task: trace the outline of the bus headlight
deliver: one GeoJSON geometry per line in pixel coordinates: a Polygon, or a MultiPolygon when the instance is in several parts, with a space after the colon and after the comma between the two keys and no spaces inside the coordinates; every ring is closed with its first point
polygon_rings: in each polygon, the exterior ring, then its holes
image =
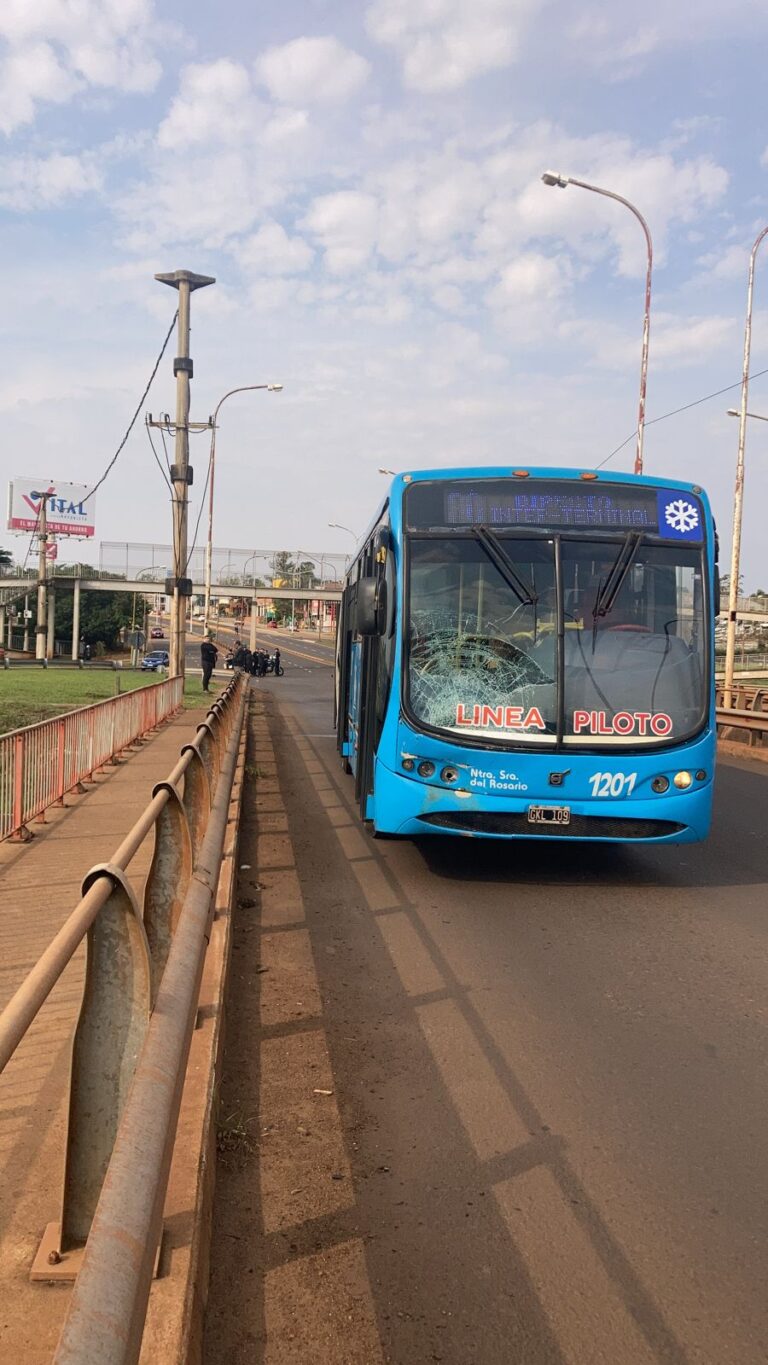
{"type": "Polygon", "coordinates": [[[409,772],[413,771],[415,764],[415,760],[409,757],[407,757],[402,759],[402,765],[403,769],[409,772]]]}
{"type": "Polygon", "coordinates": [[[425,760],[420,762],[417,770],[419,775],[425,778],[433,777],[435,770],[435,764],[429,760],[425,760]]]}
{"type": "Polygon", "coordinates": [[[458,773],[457,769],[451,766],[446,766],[441,770],[440,777],[443,782],[448,783],[455,783],[458,779],[458,773]]]}
{"type": "Polygon", "coordinates": [[[651,783],[652,790],[656,793],[660,794],[665,793],[668,789],[670,784],[668,778],[662,775],[654,778],[651,783]]]}
{"type": "Polygon", "coordinates": [[[692,784],[693,779],[691,773],[687,771],[680,771],[673,777],[674,785],[679,789],[684,790],[689,788],[692,784]]]}

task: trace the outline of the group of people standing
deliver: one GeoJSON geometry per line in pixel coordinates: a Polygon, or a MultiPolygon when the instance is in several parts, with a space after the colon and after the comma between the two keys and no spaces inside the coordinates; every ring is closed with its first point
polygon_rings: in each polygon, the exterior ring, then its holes
{"type": "MultiPolygon", "coordinates": [[[[272,671],[277,676],[281,676],[283,672],[280,661],[280,650],[276,649],[271,657],[268,650],[258,649],[252,652],[239,638],[227,653],[227,661],[232,667],[241,669],[252,676],[263,677],[272,671]]],[[[208,691],[212,673],[217,661],[219,651],[211,639],[201,643],[201,658],[203,677],[203,690],[208,691]]]]}
{"type": "Polygon", "coordinates": [[[231,654],[232,667],[242,669],[253,676],[264,677],[271,671],[280,676],[281,670],[279,648],[275,652],[273,662],[268,651],[260,648],[252,651],[242,642],[237,641],[231,654]]]}

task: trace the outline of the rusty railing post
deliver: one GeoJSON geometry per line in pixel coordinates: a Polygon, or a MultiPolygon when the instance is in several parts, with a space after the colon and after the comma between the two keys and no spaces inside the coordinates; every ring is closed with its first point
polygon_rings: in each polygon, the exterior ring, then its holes
{"type": "Polygon", "coordinates": [[[211,806],[211,789],[205,764],[197,748],[192,743],[183,747],[182,754],[191,753],[191,760],[184,777],[183,804],[187,817],[192,844],[193,855],[197,854],[203,839],[211,806]]]}
{"type": "Polygon", "coordinates": [[[161,792],[168,793],[168,801],[158,816],[155,826],[155,842],[153,858],[145,889],[143,922],[148,942],[151,961],[152,990],[151,995],[153,1004],[167,959],[173,934],[192,873],[192,841],[186,810],[174,786],[167,782],[161,782],[153,788],[153,798],[161,792]]]}
{"type": "Polygon", "coordinates": [[[64,1183],[60,1224],[48,1224],[29,1275],[32,1280],[75,1279],[112,1152],[119,1122],[149,1023],[151,982],[150,955],[139,906],[124,872],[110,863],[94,866],[83,881],[84,896],[98,878],[106,876],[112,881],[112,893],[88,930],[86,969],[83,998],[73,1046],[64,1183]]]}

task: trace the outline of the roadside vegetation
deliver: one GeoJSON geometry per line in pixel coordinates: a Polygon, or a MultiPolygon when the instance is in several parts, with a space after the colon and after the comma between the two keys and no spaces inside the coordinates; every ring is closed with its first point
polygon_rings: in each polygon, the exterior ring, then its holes
{"type": "MultiPolygon", "coordinates": [[[[24,668],[0,669],[0,733],[38,723],[64,713],[114,696],[161,680],[156,674],[121,670],[58,670],[54,667],[50,669],[24,668]]],[[[190,697],[189,705],[199,704],[200,698],[195,701],[190,697]]]]}

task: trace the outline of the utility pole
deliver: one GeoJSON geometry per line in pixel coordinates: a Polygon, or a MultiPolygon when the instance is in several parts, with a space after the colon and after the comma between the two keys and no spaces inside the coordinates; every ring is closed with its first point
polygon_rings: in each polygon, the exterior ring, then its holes
{"type": "Polygon", "coordinates": [[[36,660],[45,660],[47,651],[48,611],[47,596],[47,573],[48,569],[47,554],[47,503],[48,491],[40,492],[40,501],[38,521],[39,556],[36,634],[36,660]]]}
{"type": "Polygon", "coordinates": [[[185,664],[187,598],[191,595],[192,582],[187,575],[187,532],[189,487],[192,481],[192,470],[189,464],[189,431],[190,381],[193,374],[193,363],[189,353],[190,329],[190,299],[192,291],[215,283],[215,279],[184,270],[157,274],[154,279],[176,289],[179,295],[177,355],[173,366],[176,384],[175,457],[171,470],[173,494],[173,577],[167,588],[172,598],[170,633],[170,674],[184,676],[185,664]]]}

